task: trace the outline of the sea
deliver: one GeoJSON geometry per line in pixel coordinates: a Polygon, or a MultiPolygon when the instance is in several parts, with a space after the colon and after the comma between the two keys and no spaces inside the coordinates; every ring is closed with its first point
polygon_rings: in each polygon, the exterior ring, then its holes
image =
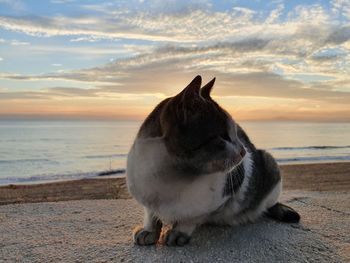
{"type": "MultiPolygon", "coordinates": [[[[125,176],[127,154],[141,124],[139,121],[58,121],[0,120],[0,185],[28,183],[36,183],[85,178],[93,178],[103,176],[125,176]]],[[[238,122],[246,131],[251,139],[258,148],[267,149],[277,160],[279,164],[329,162],[350,161],[350,123],[324,123],[273,121],[263,122],[238,122]]]]}

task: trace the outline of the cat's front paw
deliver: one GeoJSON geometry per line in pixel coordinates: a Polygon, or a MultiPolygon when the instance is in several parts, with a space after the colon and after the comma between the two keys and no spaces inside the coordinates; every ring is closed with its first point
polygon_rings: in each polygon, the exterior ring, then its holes
{"type": "Polygon", "coordinates": [[[183,246],[189,243],[191,237],[185,233],[173,229],[169,229],[165,234],[164,239],[164,243],[168,246],[183,246]]]}
{"type": "Polygon", "coordinates": [[[135,244],[138,245],[143,246],[156,244],[158,241],[160,234],[159,232],[153,231],[148,231],[140,227],[136,229],[135,228],[133,235],[133,239],[135,244]]]}

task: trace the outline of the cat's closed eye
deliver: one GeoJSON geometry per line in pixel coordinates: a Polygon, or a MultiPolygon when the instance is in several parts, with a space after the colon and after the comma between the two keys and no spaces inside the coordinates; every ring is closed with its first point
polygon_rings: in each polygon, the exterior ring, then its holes
{"type": "Polygon", "coordinates": [[[228,134],[223,134],[222,136],[218,135],[212,136],[208,138],[194,148],[193,149],[192,151],[199,151],[205,148],[210,148],[212,149],[215,148],[217,152],[218,151],[224,150],[226,147],[226,143],[232,143],[232,141],[228,134]]]}
{"type": "Polygon", "coordinates": [[[200,144],[194,146],[192,150],[193,151],[197,151],[201,149],[211,143],[216,140],[218,140],[219,137],[217,136],[212,136],[210,137],[209,137],[203,140],[202,141],[200,144]]]}

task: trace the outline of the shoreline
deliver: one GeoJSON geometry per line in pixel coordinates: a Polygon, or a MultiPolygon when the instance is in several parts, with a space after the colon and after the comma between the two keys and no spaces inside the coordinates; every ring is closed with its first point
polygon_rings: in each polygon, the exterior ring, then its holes
{"type": "MultiPolygon", "coordinates": [[[[126,199],[131,198],[126,188],[125,176],[116,177],[105,176],[97,178],[76,179],[60,181],[17,184],[12,184],[0,186],[0,205],[19,203],[32,203],[41,202],[96,199],[126,199]]],[[[282,174],[283,186],[285,190],[329,191],[342,191],[350,189],[350,162],[336,162],[332,163],[287,164],[280,165],[282,174]]]]}
{"type": "MultiPolygon", "coordinates": [[[[102,179],[106,179],[125,178],[126,174],[126,169],[122,169],[118,169],[117,168],[118,172],[110,172],[109,170],[105,170],[101,172],[96,172],[96,175],[92,176],[83,177],[79,177],[75,178],[75,177],[70,178],[54,179],[32,180],[33,181],[28,180],[5,183],[0,183],[0,187],[12,186],[29,185],[40,185],[52,183],[60,183],[65,182],[85,180],[102,179]]],[[[278,166],[282,169],[280,170],[286,169],[285,167],[289,166],[293,167],[305,165],[326,165],[343,164],[349,163],[350,165],[350,160],[340,160],[330,161],[326,160],[328,161],[310,162],[306,161],[294,162],[278,163],[278,166]]]]}
{"type": "MultiPolygon", "coordinates": [[[[21,180],[10,182],[2,183],[0,178],[0,187],[10,186],[15,185],[32,185],[52,183],[56,183],[73,181],[89,179],[94,179],[109,178],[107,179],[120,178],[125,177],[126,173],[126,168],[119,168],[117,169],[107,170],[103,170],[99,172],[86,172],[86,174],[95,173],[91,176],[81,176],[75,177],[73,173],[71,177],[66,177],[67,173],[63,178],[50,179],[49,177],[46,179],[41,179],[30,180],[30,178],[18,178],[21,180]]],[[[287,162],[278,163],[278,166],[283,169],[283,167],[288,166],[294,166],[292,167],[303,165],[330,165],[335,164],[350,163],[350,160],[343,159],[345,160],[331,160],[315,161],[311,162],[309,161],[287,162]]],[[[11,177],[6,177],[9,178],[11,177]]]]}

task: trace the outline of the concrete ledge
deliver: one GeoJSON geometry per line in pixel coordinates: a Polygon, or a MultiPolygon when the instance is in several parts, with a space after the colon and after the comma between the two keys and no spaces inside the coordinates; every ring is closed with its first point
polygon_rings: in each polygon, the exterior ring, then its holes
{"type": "Polygon", "coordinates": [[[298,210],[303,218],[300,224],[285,224],[263,219],[256,223],[235,227],[223,227],[203,226],[195,232],[193,238],[187,247],[171,248],[161,245],[146,247],[137,247],[132,244],[131,235],[132,228],[141,223],[143,217],[142,210],[133,199],[123,200],[92,200],[5,205],[0,207],[0,262],[147,262],[260,262],[264,263],[279,262],[350,262],[350,192],[326,192],[286,191],[281,200],[298,210]]]}

